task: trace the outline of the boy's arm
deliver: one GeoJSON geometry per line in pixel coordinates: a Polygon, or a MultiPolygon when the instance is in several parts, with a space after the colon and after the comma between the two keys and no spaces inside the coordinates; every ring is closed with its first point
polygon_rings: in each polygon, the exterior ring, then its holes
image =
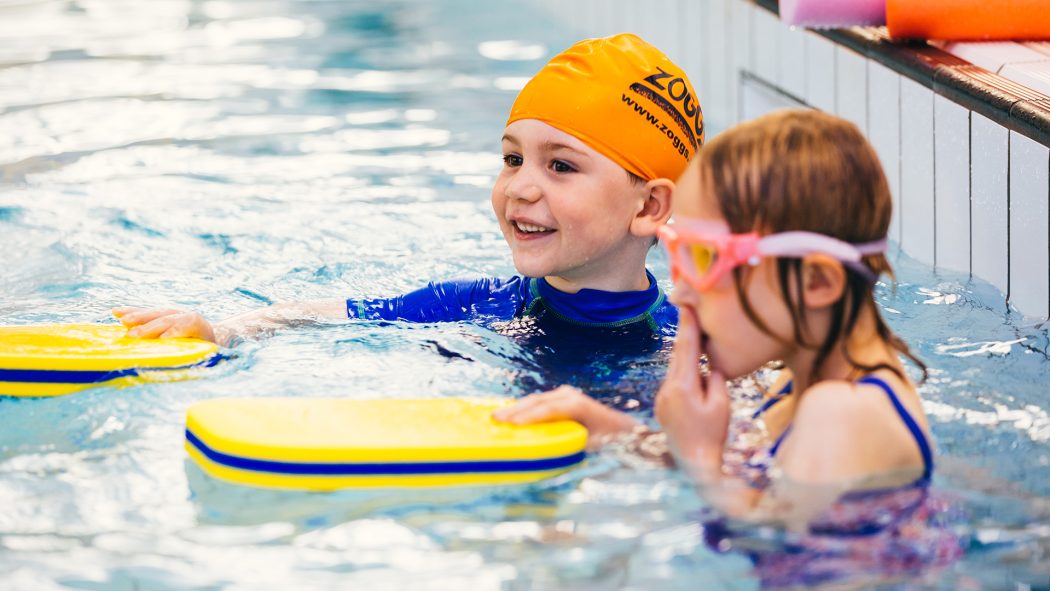
{"type": "Polygon", "coordinates": [[[304,325],[323,320],[334,320],[346,317],[345,301],[341,300],[314,300],[277,304],[243,313],[212,324],[197,312],[174,309],[148,309],[129,307],[116,308],[112,312],[129,330],[128,335],[135,338],[190,337],[208,340],[227,347],[237,338],[254,338],[284,327],[304,325]]]}
{"type": "Polygon", "coordinates": [[[338,320],[347,318],[344,300],[331,300],[313,300],[275,304],[264,308],[253,310],[224,319],[214,325],[215,336],[224,340],[220,343],[227,346],[237,337],[252,339],[271,334],[281,328],[304,326],[327,320],[338,320]]]}
{"type": "Polygon", "coordinates": [[[479,316],[509,318],[514,315],[525,296],[526,284],[519,276],[506,280],[491,278],[463,279],[429,283],[426,287],[391,298],[363,299],[350,299],[345,302],[345,315],[351,318],[378,320],[419,322],[448,322],[472,320],[479,316]]]}
{"type": "Polygon", "coordinates": [[[550,391],[527,396],[513,405],[496,410],[493,414],[494,419],[515,424],[528,424],[569,419],[577,421],[588,430],[587,448],[593,451],[598,449],[610,441],[644,429],[642,424],[626,413],[607,407],[576,388],[564,385],[550,391]]]}
{"type": "Polygon", "coordinates": [[[317,300],[283,303],[253,310],[213,323],[196,312],[172,309],[115,308],[112,313],[129,329],[129,336],[140,338],[183,337],[199,338],[228,346],[237,338],[255,338],[270,334],[281,328],[307,325],[320,321],[350,318],[419,322],[435,322],[469,320],[480,314],[509,317],[513,315],[524,295],[524,282],[516,277],[506,281],[488,278],[450,281],[430,284],[418,290],[391,298],[335,300],[317,300]]]}

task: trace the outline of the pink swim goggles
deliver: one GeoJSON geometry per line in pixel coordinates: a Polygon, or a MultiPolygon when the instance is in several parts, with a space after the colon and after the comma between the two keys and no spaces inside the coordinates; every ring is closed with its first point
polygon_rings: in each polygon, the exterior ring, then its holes
{"type": "Polygon", "coordinates": [[[763,257],[801,257],[811,254],[824,254],[835,258],[873,282],[877,279],[877,274],[861,262],[863,256],[886,252],[887,239],[863,244],[852,244],[819,233],[792,231],[761,236],[756,232],[733,234],[725,223],[691,218],[679,218],[673,223],[659,228],[658,236],[667,249],[670,256],[672,278],[675,282],[682,278],[698,291],[707,291],[723,276],[736,267],[743,265],[757,266],[763,257]]]}

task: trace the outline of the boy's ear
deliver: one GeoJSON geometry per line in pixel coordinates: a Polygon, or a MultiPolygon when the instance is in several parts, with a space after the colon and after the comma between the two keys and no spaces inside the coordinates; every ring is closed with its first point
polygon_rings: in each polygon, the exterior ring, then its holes
{"type": "Polygon", "coordinates": [[[845,292],[847,281],[846,271],[841,262],[834,258],[824,254],[811,254],[802,258],[802,269],[803,303],[806,307],[815,309],[828,307],[839,301],[845,292]]]}
{"type": "Polygon", "coordinates": [[[672,214],[672,197],[674,186],[673,181],[661,178],[649,181],[645,185],[639,209],[630,227],[631,233],[637,236],[655,236],[658,228],[666,223],[672,214]]]}

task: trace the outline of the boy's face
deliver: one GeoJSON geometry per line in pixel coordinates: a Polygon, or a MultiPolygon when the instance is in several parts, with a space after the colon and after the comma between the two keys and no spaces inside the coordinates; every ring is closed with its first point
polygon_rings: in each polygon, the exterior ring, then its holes
{"type": "Polygon", "coordinates": [[[516,270],[527,277],[557,277],[564,286],[606,289],[617,283],[617,277],[636,267],[639,251],[643,262],[650,238],[630,234],[630,224],[645,202],[646,186],[633,182],[622,167],[571,135],[540,121],[527,119],[513,122],[506,127],[502,143],[504,166],[493,187],[492,205],[504,236],[511,249],[516,270]]]}

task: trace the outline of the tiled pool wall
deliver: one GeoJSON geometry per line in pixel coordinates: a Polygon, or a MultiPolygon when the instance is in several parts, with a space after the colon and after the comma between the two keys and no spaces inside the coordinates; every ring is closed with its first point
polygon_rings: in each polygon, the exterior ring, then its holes
{"type": "MultiPolygon", "coordinates": [[[[687,71],[702,100],[709,137],[733,124],[782,107],[808,106],[835,113],[856,123],[866,133],[880,155],[894,195],[895,214],[889,234],[909,256],[938,268],[964,272],[989,281],[1003,292],[1006,301],[1025,316],[1046,319],[1050,314],[1050,141],[1044,121],[1030,125],[1024,117],[1033,109],[1050,111],[1050,97],[955,59],[960,67],[1023,100],[1011,101],[984,99],[980,88],[962,93],[908,67],[878,59],[839,40],[843,32],[817,32],[783,25],[771,6],[741,0],[534,0],[551,17],[585,38],[631,31],[654,43],[687,71]]],[[[931,49],[923,44],[913,61],[924,67],[931,49]]]]}

